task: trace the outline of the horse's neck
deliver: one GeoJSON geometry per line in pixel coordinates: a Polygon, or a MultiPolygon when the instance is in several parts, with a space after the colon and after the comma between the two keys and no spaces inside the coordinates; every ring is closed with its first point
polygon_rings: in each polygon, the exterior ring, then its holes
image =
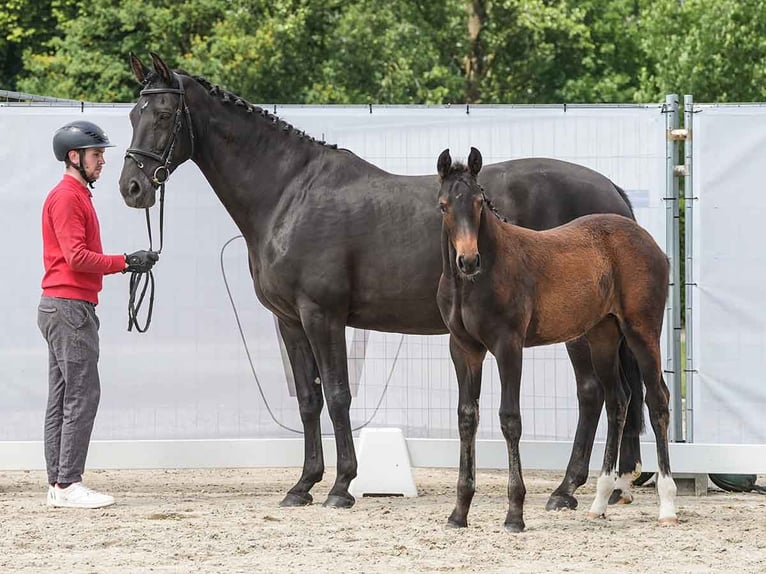
{"type": "Polygon", "coordinates": [[[205,134],[198,144],[194,160],[209,182],[217,195],[246,238],[264,229],[264,223],[271,220],[286,190],[290,189],[293,180],[302,176],[302,172],[313,159],[321,153],[319,144],[308,141],[301,141],[294,133],[285,133],[268,118],[254,112],[248,112],[231,104],[225,104],[211,96],[206,96],[210,101],[205,102],[211,111],[209,116],[195,123],[196,134],[205,134]]]}

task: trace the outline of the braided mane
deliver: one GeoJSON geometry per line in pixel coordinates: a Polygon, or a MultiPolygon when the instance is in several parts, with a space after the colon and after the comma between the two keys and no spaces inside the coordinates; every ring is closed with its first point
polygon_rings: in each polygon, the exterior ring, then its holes
{"type": "MultiPolygon", "coordinates": [[[[176,73],[190,77],[203,87],[211,96],[216,97],[226,104],[232,104],[237,107],[242,108],[246,113],[257,117],[270,123],[277,129],[287,134],[295,135],[299,139],[325,146],[333,149],[337,149],[337,145],[318,140],[305,132],[296,128],[292,125],[277,116],[258,106],[252,104],[243,98],[218,86],[201,76],[191,75],[183,70],[177,69],[176,73]]],[[[145,86],[151,83],[157,76],[156,72],[152,71],[147,77],[144,84],[145,86]]]]}

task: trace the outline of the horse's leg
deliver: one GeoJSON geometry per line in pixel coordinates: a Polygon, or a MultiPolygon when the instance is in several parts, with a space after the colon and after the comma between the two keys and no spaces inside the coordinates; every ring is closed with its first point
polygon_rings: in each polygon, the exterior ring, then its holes
{"type": "Polygon", "coordinates": [[[659,339],[659,330],[655,332],[645,328],[640,330],[625,324],[622,329],[638,361],[646,388],[646,402],[649,412],[651,424],[655,435],[659,470],[657,478],[657,489],[660,499],[659,524],[674,525],[678,523],[675,506],[676,486],[671,474],[668,448],[669,406],[669,391],[662,375],[659,339]]]}
{"type": "Polygon", "coordinates": [[[458,424],[460,440],[460,458],[456,505],[448,520],[449,525],[457,527],[466,527],[468,513],[475,491],[475,439],[479,418],[479,400],[481,388],[482,366],[487,349],[464,342],[460,342],[451,334],[450,339],[450,352],[455,369],[459,388],[458,414],[458,424]]]}
{"type": "Polygon", "coordinates": [[[509,460],[509,469],[508,492],[509,507],[504,524],[506,529],[511,532],[520,532],[524,530],[523,507],[526,491],[523,480],[519,449],[519,445],[522,429],[522,424],[520,408],[520,390],[522,367],[522,357],[523,343],[521,338],[514,336],[504,342],[503,346],[493,351],[497,361],[500,374],[501,395],[499,411],[500,425],[507,445],[509,460]]]}
{"type": "Polygon", "coordinates": [[[309,505],[313,500],[309,490],[323,477],[324,465],[321,436],[320,417],[323,404],[322,390],[318,380],[319,374],[309,342],[300,324],[290,324],[280,319],[278,322],[280,331],[290,362],[295,380],[297,396],[304,433],[304,462],[302,475],[297,483],[288,492],[280,504],[289,507],[309,505]]]}
{"type": "Polygon", "coordinates": [[[587,481],[589,462],[604,399],[602,387],[595,374],[592,363],[589,347],[586,338],[580,338],[568,343],[566,347],[574,370],[577,387],[578,411],[578,422],[571,454],[565,475],[560,485],[553,491],[546,505],[546,510],[577,509],[578,502],[574,495],[575,490],[587,481]]]}
{"type": "Polygon", "coordinates": [[[588,514],[591,518],[604,516],[610,496],[615,488],[620,442],[627,411],[627,399],[620,376],[618,351],[622,336],[616,320],[613,316],[608,316],[589,331],[586,335],[591,351],[591,356],[595,372],[603,387],[608,426],[604,457],[600,476],[597,482],[596,495],[588,514]]]}
{"type": "Polygon", "coordinates": [[[619,351],[621,374],[625,391],[628,396],[628,409],[620,446],[619,465],[619,474],[614,491],[609,500],[609,504],[629,504],[634,500],[631,491],[633,481],[641,472],[640,436],[644,429],[643,398],[643,382],[638,362],[624,338],[619,351]]]}
{"type": "Polygon", "coordinates": [[[312,304],[301,306],[300,313],[301,321],[317,363],[321,384],[334,430],[337,458],[337,470],[336,479],[323,506],[348,508],[354,505],[356,499],[347,491],[350,483],[357,475],[357,461],[354,448],[350,419],[351,395],[348,378],[347,355],[344,322],[312,304]]]}

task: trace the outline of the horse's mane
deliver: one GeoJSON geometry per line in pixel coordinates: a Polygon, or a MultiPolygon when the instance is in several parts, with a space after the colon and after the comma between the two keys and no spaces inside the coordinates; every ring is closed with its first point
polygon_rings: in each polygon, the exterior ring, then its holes
{"type": "Polygon", "coordinates": [[[510,223],[508,219],[500,214],[492,202],[490,198],[486,194],[482,187],[482,192],[484,199],[485,204],[489,209],[498,219],[504,223],[510,223]]]}
{"type": "MultiPolygon", "coordinates": [[[[287,134],[293,134],[300,139],[319,144],[333,149],[337,149],[337,144],[328,144],[327,142],[318,140],[305,132],[296,128],[292,125],[277,116],[258,106],[254,105],[245,99],[214,84],[205,78],[201,76],[192,75],[181,69],[175,69],[175,73],[189,77],[194,80],[204,88],[211,96],[219,98],[224,104],[232,104],[237,107],[241,108],[248,114],[254,115],[269,122],[277,129],[287,134]]],[[[151,83],[158,75],[155,71],[151,71],[144,83],[145,86],[151,83]]]]}
{"type": "MultiPolygon", "coordinates": [[[[501,221],[505,223],[510,223],[505,217],[501,215],[492,202],[490,198],[485,192],[483,187],[479,186],[481,190],[484,202],[491,212],[501,221]]],[[[453,174],[465,173],[468,169],[467,166],[462,162],[458,160],[453,162],[446,177],[453,174]]]]}

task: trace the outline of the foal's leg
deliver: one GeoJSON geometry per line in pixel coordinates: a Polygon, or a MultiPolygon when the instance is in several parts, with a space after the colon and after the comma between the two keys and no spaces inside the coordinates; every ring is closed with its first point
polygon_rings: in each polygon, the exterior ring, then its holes
{"type": "Polygon", "coordinates": [[[475,439],[479,418],[479,400],[481,388],[482,367],[486,352],[485,348],[465,342],[461,342],[451,335],[450,340],[450,351],[457,377],[459,389],[458,416],[458,423],[460,439],[460,462],[456,505],[449,518],[448,524],[457,527],[466,527],[469,508],[475,492],[475,439]]]}
{"type": "Polygon", "coordinates": [[[308,340],[300,324],[288,323],[280,319],[279,327],[291,365],[296,385],[296,390],[304,433],[304,462],[302,475],[297,483],[288,492],[280,504],[287,507],[302,506],[312,503],[313,498],[309,492],[315,483],[321,480],[324,470],[324,464],[322,448],[320,418],[323,402],[322,390],[319,381],[319,372],[308,340]]]}
{"type": "Polygon", "coordinates": [[[318,366],[322,387],[328,407],[328,411],[333,424],[336,443],[337,463],[337,475],[324,506],[346,508],[353,506],[355,500],[348,490],[350,482],[357,476],[357,461],[354,448],[350,419],[351,396],[348,379],[347,357],[344,322],[311,304],[300,307],[301,320],[318,366]]]}
{"type": "Polygon", "coordinates": [[[522,366],[522,358],[523,342],[521,337],[514,337],[505,341],[503,346],[494,350],[500,373],[501,395],[499,414],[501,428],[507,444],[509,460],[509,472],[508,491],[509,507],[504,524],[506,529],[511,532],[520,532],[524,530],[523,507],[526,491],[522,475],[519,448],[522,426],[520,407],[520,389],[522,366]]]}
{"type": "Polygon", "coordinates": [[[577,509],[578,502],[573,493],[586,482],[588,474],[588,466],[604,399],[602,387],[595,374],[592,363],[589,347],[586,338],[580,338],[565,344],[574,370],[577,387],[578,411],[578,422],[571,454],[565,475],[560,485],[553,491],[546,505],[546,510],[577,509]]]}
{"type": "Polygon", "coordinates": [[[617,465],[621,438],[627,410],[627,398],[620,378],[618,352],[622,337],[615,318],[609,315],[587,333],[594,369],[603,387],[608,425],[604,457],[600,476],[598,480],[596,496],[588,514],[591,518],[604,516],[610,496],[614,489],[617,476],[617,465]]]}
{"type": "MultiPolygon", "coordinates": [[[[636,355],[646,387],[646,401],[653,430],[655,435],[659,470],[657,481],[657,489],[660,499],[659,524],[673,525],[678,523],[675,506],[676,486],[671,474],[668,448],[669,406],[669,391],[662,376],[659,337],[659,330],[641,329],[625,325],[623,329],[629,344],[636,355]]],[[[642,324],[636,321],[636,325],[642,324]]]]}

